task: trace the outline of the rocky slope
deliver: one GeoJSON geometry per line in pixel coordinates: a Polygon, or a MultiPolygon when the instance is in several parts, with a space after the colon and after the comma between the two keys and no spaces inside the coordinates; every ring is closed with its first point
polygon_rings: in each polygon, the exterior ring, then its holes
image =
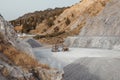
{"type": "Polygon", "coordinates": [[[60,28],[60,32],[62,30],[67,30],[65,29],[70,30],[68,29],[73,30],[76,28],[80,27],[82,23],[86,23],[86,19],[88,19],[88,18],[96,16],[101,10],[103,10],[106,4],[109,0],[82,0],[81,2],[74,5],[64,11],[55,21],[55,23],[56,23],[54,27],[58,26],[60,28]]]}
{"type": "MultiPolygon", "coordinates": [[[[82,27],[86,24],[86,20],[90,18],[98,15],[101,10],[103,10],[105,6],[109,0],[82,0],[81,2],[74,5],[69,8],[62,9],[62,12],[57,16],[56,17],[53,21],[54,24],[50,26],[52,27],[46,27],[48,26],[43,23],[46,21],[42,21],[42,23],[41,23],[36,26],[36,28],[32,28],[34,29],[30,31],[30,33],[35,34],[39,34],[40,36],[40,37],[36,37],[42,42],[50,43],[52,44],[54,39],[56,42],[58,37],[64,38],[68,36],[78,35],[82,27]],[[41,37],[41,35],[43,35],[42,38],[41,37]]],[[[27,19],[26,17],[29,15],[25,15],[27,16],[23,16],[23,18],[27,19]]],[[[53,17],[49,17],[49,19],[51,18],[53,17]]],[[[18,28],[21,29],[21,28],[22,27],[18,28]]],[[[33,14],[35,15],[34,12],[33,14]]]]}
{"type": "Polygon", "coordinates": [[[82,47],[100,48],[113,49],[119,49],[120,47],[120,43],[119,39],[120,33],[119,28],[120,30],[119,24],[120,26],[120,18],[119,20],[120,15],[119,8],[120,4],[119,6],[120,1],[118,0],[111,0],[107,5],[103,11],[97,16],[93,18],[91,18],[88,20],[87,21],[86,25],[83,27],[79,35],[79,36],[76,37],[76,38],[69,38],[68,41],[70,41],[70,40],[71,39],[71,40],[74,43],[70,44],[71,46],[82,47]]]}
{"type": "Polygon", "coordinates": [[[11,44],[19,50],[21,50],[27,53],[30,53],[28,54],[34,57],[35,56],[31,53],[33,53],[29,45],[23,41],[22,41],[19,39],[18,38],[17,34],[14,30],[14,28],[11,24],[6,21],[1,17],[0,18],[0,32],[4,37],[5,35],[4,39],[5,37],[5,40],[11,44]],[[26,48],[25,49],[25,47],[26,47],[26,48]]]}
{"type": "MultiPolygon", "coordinates": [[[[41,42],[52,43],[53,41],[54,40],[59,41],[57,40],[56,39],[60,37],[61,38],[65,38],[69,36],[71,36],[78,35],[82,27],[86,24],[86,20],[92,17],[94,17],[98,15],[101,10],[103,10],[105,6],[109,0],[82,0],[81,2],[76,4],[65,10],[64,11],[54,22],[56,24],[54,25],[50,28],[48,32],[45,33],[50,34],[51,34],[55,37],[50,37],[50,38],[48,37],[46,41],[46,39],[43,39],[43,42],[41,38],[40,40],[41,42]],[[57,36],[55,35],[58,34],[57,36]]],[[[50,36],[48,35],[47,35],[46,36],[50,36]]]]}
{"type": "Polygon", "coordinates": [[[13,26],[11,24],[4,20],[2,16],[0,14],[0,80],[61,80],[62,76],[61,76],[62,74],[58,71],[54,69],[52,69],[48,66],[40,63],[36,60],[31,50],[32,50],[27,43],[20,40],[17,36],[16,32],[14,30],[13,26]]]}
{"type": "Polygon", "coordinates": [[[120,26],[119,28],[120,22],[120,14],[119,16],[120,12],[119,10],[120,2],[119,0],[111,0],[109,3],[101,13],[97,16],[92,19],[90,19],[88,20],[86,25],[85,26],[82,30],[80,34],[82,36],[120,36],[120,30],[119,32],[120,26]]]}

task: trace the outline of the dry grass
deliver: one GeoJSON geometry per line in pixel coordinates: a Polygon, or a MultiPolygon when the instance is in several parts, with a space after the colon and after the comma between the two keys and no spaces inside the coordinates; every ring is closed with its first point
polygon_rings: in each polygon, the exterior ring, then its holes
{"type": "Polygon", "coordinates": [[[22,32],[23,26],[21,25],[22,26],[18,26],[14,27],[14,30],[17,32],[22,32]]]}
{"type": "MultiPolygon", "coordinates": [[[[10,66],[14,65],[15,66],[19,66],[24,70],[22,71],[33,73],[33,76],[29,78],[25,79],[28,80],[33,80],[37,79],[44,80],[53,80],[52,77],[56,77],[57,76],[56,73],[52,72],[49,71],[53,70],[55,69],[51,69],[48,65],[41,64],[36,60],[32,58],[32,57],[25,53],[18,50],[8,42],[4,40],[4,38],[0,33],[0,52],[4,53],[1,55],[3,55],[7,58],[7,62],[6,59],[5,60],[3,56],[2,58],[0,53],[0,60],[6,62],[8,65],[10,60],[11,63],[12,61],[12,65],[10,66]]],[[[10,74],[9,69],[5,67],[6,68],[4,68],[0,71],[0,75],[1,74],[5,77],[9,79],[13,80],[10,74]]],[[[16,79],[23,80],[23,78],[22,78],[18,78],[16,79]]]]}
{"type": "Polygon", "coordinates": [[[38,63],[38,61],[34,59],[30,56],[27,54],[20,51],[19,51],[12,46],[10,44],[9,46],[5,47],[7,46],[2,46],[4,50],[3,51],[4,55],[5,55],[13,62],[17,65],[23,67],[24,68],[28,68],[29,69],[35,67],[39,67],[37,66],[44,68],[49,69],[49,67],[45,65],[38,63]]]}
{"type": "Polygon", "coordinates": [[[50,67],[46,65],[42,64],[41,64],[36,60],[29,55],[23,52],[18,50],[9,43],[8,42],[3,40],[4,38],[0,35],[1,36],[0,39],[1,43],[0,41],[0,52],[1,52],[12,62],[16,65],[23,67],[21,68],[29,69],[37,67],[40,67],[46,69],[50,69],[50,67]]]}
{"type": "Polygon", "coordinates": [[[104,9],[105,6],[109,0],[95,0],[97,1],[93,1],[95,2],[90,5],[88,5],[90,6],[86,8],[83,12],[83,14],[89,14],[91,16],[96,16],[100,11],[104,9]]]}

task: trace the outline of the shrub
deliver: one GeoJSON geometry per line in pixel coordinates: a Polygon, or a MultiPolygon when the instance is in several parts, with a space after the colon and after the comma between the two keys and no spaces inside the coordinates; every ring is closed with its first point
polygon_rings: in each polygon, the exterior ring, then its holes
{"type": "Polygon", "coordinates": [[[50,27],[54,25],[54,20],[50,19],[47,21],[47,25],[50,27]]]}
{"type": "Polygon", "coordinates": [[[71,22],[69,18],[67,18],[65,22],[67,26],[68,25],[71,23],[71,22]]]}
{"type": "Polygon", "coordinates": [[[71,16],[74,17],[74,16],[73,12],[71,16]]]}
{"type": "Polygon", "coordinates": [[[105,3],[107,2],[103,1],[101,2],[102,6],[105,6],[107,4],[105,3]]]}
{"type": "Polygon", "coordinates": [[[62,21],[58,20],[58,24],[59,23],[62,21]]]}
{"type": "Polygon", "coordinates": [[[59,31],[59,27],[57,25],[54,29],[54,32],[58,32],[59,31]]]}
{"type": "Polygon", "coordinates": [[[46,32],[47,30],[48,29],[43,29],[43,32],[46,32]]]}

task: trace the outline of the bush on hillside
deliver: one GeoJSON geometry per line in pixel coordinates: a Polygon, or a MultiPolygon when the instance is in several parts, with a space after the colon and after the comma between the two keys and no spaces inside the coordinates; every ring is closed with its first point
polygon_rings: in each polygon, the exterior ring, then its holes
{"type": "Polygon", "coordinates": [[[54,32],[59,32],[59,27],[57,25],[54,29],[54,32]]]}
{"type": "Polygon", "coordinates": [[[67,26],[71,23],[70,19],[68,17],[65,22],[67,26]]]}
{"type": "Polygon", "coordinates": [[[47,22],[47,25],[50,27],[54,25],[54,20],[50,20],[50,18],[47,22]]]}

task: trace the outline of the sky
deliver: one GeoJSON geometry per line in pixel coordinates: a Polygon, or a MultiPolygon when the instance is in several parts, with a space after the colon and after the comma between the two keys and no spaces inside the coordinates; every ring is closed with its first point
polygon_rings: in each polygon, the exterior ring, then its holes
{"type": "Polygon", "coordinates": [[[62,7],[70,6],[74,4],[79,2],[81,0],[0,0],[0,15],[1,13],[3,17],[7,20],[13,20],[27,13],[37,11],[44,10],[49,8],[62,7]]]}

